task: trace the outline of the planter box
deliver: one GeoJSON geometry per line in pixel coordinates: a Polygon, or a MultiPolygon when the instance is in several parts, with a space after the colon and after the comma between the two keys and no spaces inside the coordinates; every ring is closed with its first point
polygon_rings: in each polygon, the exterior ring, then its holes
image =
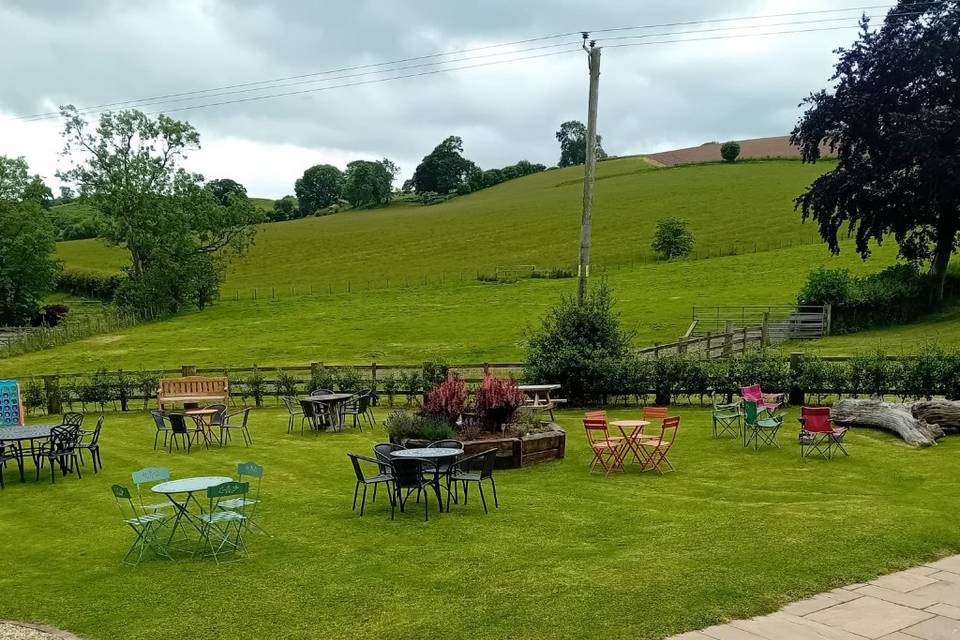
{"type": "MultiPolygon", "coordinates": [[[[551,431],[520,437],[508,437],[485,440],[464,441],[464,455],[472,455],[493,448],[497,448],[497,459],[496,468],[501,469],[517,468],[565,458],[565,432],[555,424],[551,424],[551,431]]],[[[429,441],[414,439],[407,439],[400,443],[409,448],[427,446],[429,441]]]]}

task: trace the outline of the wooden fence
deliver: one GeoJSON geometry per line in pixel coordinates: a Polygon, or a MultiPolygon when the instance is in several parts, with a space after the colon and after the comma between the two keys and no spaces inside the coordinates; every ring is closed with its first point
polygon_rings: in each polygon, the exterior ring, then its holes
{"type": "Polygon", "coordinates": [[[775,343],[798,339],[815,339],[831,334],[831,305],[755,305],[751,306],[693,306],[691,324],[686,335],[701,335],[723,331],[728,332],[736,328],[764,326],[770,342],[775,343]]]}

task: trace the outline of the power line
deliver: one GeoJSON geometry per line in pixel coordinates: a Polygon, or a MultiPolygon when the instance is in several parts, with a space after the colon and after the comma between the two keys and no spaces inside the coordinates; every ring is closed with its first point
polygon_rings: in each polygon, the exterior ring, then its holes
{"type": "MultiPolygon", "coordinates": [[[[113,107],[158,104],[156,101],[177,102],[183,100],[166,100],[173,98],[184,98],[195,97],[201,99],[211,98],[213,92],[250,87],[258,87],[247,91],[275,89],[298,84],[278,85],[276,83],[313,78],[337,73],[382,67],[454,55],[458,55],[537,42],[575,35],[579,35],[582,31],[575,31],[528,38],[504,43],[404,58],[390,61],[350,66],[310,73],[257,81],[231,84],[212,88],[176,93],[160,94],[155,96],[100,104],[77,109],[81,113],[113,107]]],[[[889,3],[841,8],[785,13],[660,23],[593,30],[589,33],[607,33],[675,26],[685,26],[784,17],[825,14],[895,7],[889,3]]],[[[13,118],[13,120],[35,120],[59,116],[58,112],[46,112],[13,118]]],[[[386,69],[378,72],[393,72],[401,69],[386,69]]],[[[929,2],[912,4],[916,6],[932,4],[929,2]]],[[[503,56],[517,52],[503,52],[503,56]]],[[[326,78],[330,80],[343,78],[326,78]]]]}
{"type": "Polygon", "coordinates": [[[722,36],[711,36],[699,38],[678,39],[607,45],[605,48],[620,48],[638,46],[646,46],[662,44],[705,41],[735,39],[764,36],[819,32],[832,31],[846,29],[850,29],[851,25],[839,26],[769,32],[764,32],[722,36]]]}

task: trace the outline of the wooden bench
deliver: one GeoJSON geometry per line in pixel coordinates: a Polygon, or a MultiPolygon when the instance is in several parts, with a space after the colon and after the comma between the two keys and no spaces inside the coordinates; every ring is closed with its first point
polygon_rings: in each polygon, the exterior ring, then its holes
{"type": "Polygon", "coordinates": [[[212,377],[190,376],[186,377],[160,380],[158,391],[158,404],[161,409],[166,405],[178,404],[221,403],[226,404],[229,396],[227,377],[212,377]]]}

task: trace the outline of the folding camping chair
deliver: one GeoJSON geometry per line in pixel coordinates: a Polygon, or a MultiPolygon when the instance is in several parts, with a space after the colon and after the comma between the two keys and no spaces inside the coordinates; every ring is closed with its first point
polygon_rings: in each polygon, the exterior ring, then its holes
{"type": "Polygon", "coordinates": [[[785,394],[764,394],[760,384],[740,388],[743,400],[755,402],[759,411],[765,411],[771,414],[780,407],[785,403],[785,394]]]}
{"type": "Polygon", "coordinates": [[[625,444],[622,438],[614,438],[609,435],[606,420],[584,418],[583,422],[589,446],[593,452],[593,458],[590,464],[590,470],[592,474],[598,464],[602,466],[606,475],[615,470],[623,471],[624,453],[625,444]]]}
{"type": "Polygon", "coordinates": [[[667,471],[673,471],[674,468],[667,456],[675,441],[680,422],[680,416],[664,417],[661,427],[661,433],[658,438],[644,439],[637,441],[636,445],[643,458],[641,469],[643,471],[654,469],[662,475],[664,471],[663,466],[667,466],[667,471]]]}
{"type": "Polygon", "coordinates": [[[801,407],[801,416],[799,420],[801,424],[800,442],[801,448],[801,457],[808,457],[815,451],[827,459],[832,459],[834,448],[838,448],[846,456],[850,456],[843,445],[843,439],[848,429],[844,427],[837,427],[832,424],[831,411],[829,407],[806,407],[801,407]]]}
{"type": "Polygon", "coordinates": [[[756,402],[751,400],[744,400],[742,404],[743,408],[744,434],[744,447],[748,447],[752,441],[755,450],[764,445],[774,446],[780,448],[777,438],[777,433],[782,424],[782,417],[773,415],[768,412],[759,410],[756,402]]]}
{"type": "Polygon", "coordinates": [[[730,434],[738,437],[741,435],[742,421],[742,417],[739,403],[719,403],[716,393],[712,391],[711,395],[712,403],[712,433],[714,438],[717,438],[724,434],[730,434]]]}

